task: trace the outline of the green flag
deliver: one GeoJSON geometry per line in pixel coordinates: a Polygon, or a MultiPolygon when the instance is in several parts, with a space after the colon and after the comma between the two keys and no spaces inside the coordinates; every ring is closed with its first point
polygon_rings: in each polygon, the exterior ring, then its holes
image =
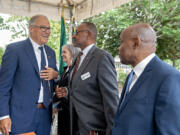
{"type": "Polygon", "coordinates": [[[60,42],[60,46],[59,61],[59,74],[61,75],[62,74],[64,70],[64,66],[68,65],[64,62],[63,63],[63,59],[61,55],[62,55],[62,49],[63,45],[67,44],[66,35],[66,30],[65,26],[66,28],[64,16],[62,14],[61,17],[61,29],[60,42]]]}

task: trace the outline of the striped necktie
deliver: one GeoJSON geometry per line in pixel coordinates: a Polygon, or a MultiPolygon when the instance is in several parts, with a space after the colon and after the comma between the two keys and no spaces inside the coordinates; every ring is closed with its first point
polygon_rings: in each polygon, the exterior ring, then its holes
{"type": "Polygon", "coordinates": [[[79,65],[80,61],[80,57],[84,54],[81,52],[80,51],[76,59],[73,71],[71,79],[71,83],[73,79],[76,72],[77,72],[79,65]]]}

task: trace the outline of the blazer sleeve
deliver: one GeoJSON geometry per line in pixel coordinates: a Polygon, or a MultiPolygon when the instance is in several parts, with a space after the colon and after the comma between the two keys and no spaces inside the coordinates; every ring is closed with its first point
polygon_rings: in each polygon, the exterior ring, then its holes
{"type": "Polygon", "coordinates": [[[179,135],[180,133],[180,75],[179,73],[168,76],[165,80],[164,80],[160,87],[159,92],[157,96],[156,103],[155,112],[156,132],[155,134],[160,135],[172,134],[173,135],[179,135]]]}
{"type": "Polygon", "coordinates": [[[54,70],[58,72],[57,66],[56,63],[56,56],[55,51],[53,51],[54,61],[55,65],[54,70]]]}
{"type": "MultiPolygon", "coordinates": [[[[50,49],[52,52],[53,60],[52,58],[54,65],[55,66],[51,67],[52,68],[56,71],[58,72],[57,66],[56,63],[56,55],[54,50],[50,49]]],[[[53,93],[55,91],[56,85],[58,80],[56,79],[51,80],[50,82],[52,86],[51,86],[53,93]]]]}
{"type": "Polygon", "coordinates": [[[117,109],[119,99],[118,94],[119,96],[117,78],[117,74],[115,69],[113,57],[109,54],[104,54],[100,61],[99,65],[98,66],[98,79],[101,95],[102,93],[103,105],[103,106],[105,114],[106,122],[107,122],[106,135],[111,135],[111,130],[113,125],[114,119],[115,114],[117,109]]]}
{"type": "Polygon", "coordinates": [[[13,46],[8,46],[2,58],[2,65],[0,71],[0,117],[7,115],[9,115],[9,105],[10,93],[13,86],[13,82],[15,73],[16,71],[18,60],[16,53],[13,46]]]}

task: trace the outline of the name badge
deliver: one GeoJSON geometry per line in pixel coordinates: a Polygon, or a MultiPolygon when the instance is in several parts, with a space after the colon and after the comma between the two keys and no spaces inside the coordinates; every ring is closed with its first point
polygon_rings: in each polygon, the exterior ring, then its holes
{"type": "Polygon", "coordinates": [[[85,80],[90,77],[91,77],[91,76],[89,72],[86,73],[82,75],[81,74],[81,79],[84,80],[85,80]]]}

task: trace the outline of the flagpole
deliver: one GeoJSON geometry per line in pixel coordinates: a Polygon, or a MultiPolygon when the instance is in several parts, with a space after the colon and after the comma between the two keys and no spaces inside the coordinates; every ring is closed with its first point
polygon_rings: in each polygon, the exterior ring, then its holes
{"type": "Polygon", "coordinates": [[[72,25],[72,19],[73,15],[72,6],[70,6],[70,11],[69,9],[70,14],[70,18],[69,29],[69,43],[72,44],[72,27],[73,23],[72,25]]]}

